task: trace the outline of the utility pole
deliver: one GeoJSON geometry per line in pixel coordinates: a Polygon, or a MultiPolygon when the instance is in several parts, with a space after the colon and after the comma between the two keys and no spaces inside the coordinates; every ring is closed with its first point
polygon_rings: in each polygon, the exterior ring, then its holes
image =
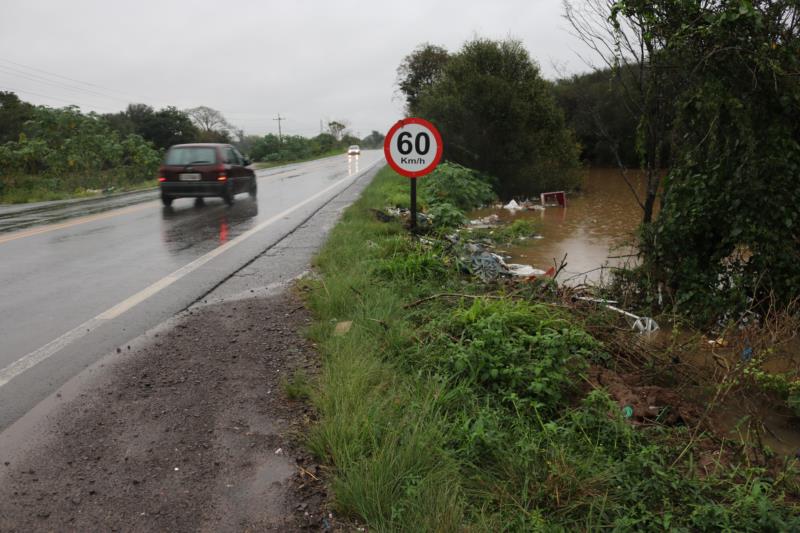
{"type": "Polygon", "coordinates": [[[323,121],[324,120],[320,119],[320,136],[323,132],[323,121]]]}
{"type": "Polygon", "coordinates": [[[282,143],[281,120],[282,121],[287,119],[285,117],[281,117],[279,113],[278,114],[277,118],[272,119],[275,121],[278,121],[279,135],[279,144],[283,144],[282,143]]]}

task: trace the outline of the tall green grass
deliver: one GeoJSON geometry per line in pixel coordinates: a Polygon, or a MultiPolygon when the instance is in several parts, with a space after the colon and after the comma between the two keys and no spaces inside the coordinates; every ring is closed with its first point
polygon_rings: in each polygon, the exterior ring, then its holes
{"type": "Polygon", "coordinates": [[[103,191],[119,192],[152,188],[159,184],[155,178],[132,179],[129,175],[112,171],[104,171],[87,176],[77,174],[58,177],[51,177],[40,175],[22,175],[4,176],[0,178],[0,204],[16,204],[97,196],[101,195],[103,191]]]}
{"type": "Polygon", "coordinates": [[[563,531],[586,530],[780,531],[800,528],[797,510],[783,500],[799,497],[795,472],[774,480],[762,469],[732,464],[707,471],[698,467],[686,428],[633,428],[604,390],[588,392],[581,377],[585,366],[607,360],[603,346],[578,327],[567,313],[540,302],[511,300],[501,289],[483,286],[463,276],[444,248],[411,240],[399,223],[377,222],[371,209],[380,209],[407,191],[407,181],[385,168],[342,218],[315,262],[321,278],[308,281],[308,301],[317,318],[309,334],[319,345],[325,364],[311,395],[321,417],[309,436],[310,449],[332,468],[332,487],[339,514],[363,521],[376,531],[563,531]],[[346,319],[354,323],[347,334],[334,335],[335,324],[346,319]],[[469,297],[418,300],[439,293],[460,293],[469,297]]]}

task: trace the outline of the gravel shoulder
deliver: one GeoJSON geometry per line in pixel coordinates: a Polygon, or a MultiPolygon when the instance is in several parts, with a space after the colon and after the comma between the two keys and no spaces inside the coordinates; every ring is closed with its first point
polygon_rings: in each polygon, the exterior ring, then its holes
{"type": "Polygon", "coordinates": [[[312,416],[306,404],[287,400],[280,381],[299,367],[313,374],[318,356],[300,333],[310,320],[301,302],[289,291],[274,296],[199,307],[188,311],[171,330],[140,350],[124,351],[107,382],[85,391],[60,409],[46,438],[25,453],[23,459],[3,466],[0,489],[0,531],[68,530],[143,531],[279,531],[326,528],[324,488],[314,478],[319,471],[293,439],[312,416]]]}

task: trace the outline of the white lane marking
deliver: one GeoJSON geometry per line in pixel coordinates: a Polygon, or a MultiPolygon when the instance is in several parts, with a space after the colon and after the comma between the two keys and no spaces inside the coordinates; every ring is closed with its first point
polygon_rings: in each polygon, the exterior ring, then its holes
{"type": "Polygon", "coordinates": [[[108,321],[113,319],[197,269],[254,234],[322,196],[349,180],[354,181],[364,173],[380,162],[380,159],[361,173],[341,179],[310,197],[261,223],[224,244],[216,248],[107,310],[64,334],[38,349],[24,356],[0,371],[0,387],[5,385],[18,375],[47,359],[71,343],[79,339],[108,321]]]}

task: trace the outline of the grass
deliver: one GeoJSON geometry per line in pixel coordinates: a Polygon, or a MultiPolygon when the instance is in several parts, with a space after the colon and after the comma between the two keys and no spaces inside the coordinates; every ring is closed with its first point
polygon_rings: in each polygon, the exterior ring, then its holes
{"type": "Polygon", "coordinates": [[[114,193],[155,188],[158,184],[155,178],[140,181],[132,182],[111,172],[103,172],[97,175],[89,176],[72,175],[57,178],[38,175],[5,176],[0,179],[0,204],[19,204],[35,202],[94,197],[103,195],[105,190],[111,189],[114,193]]]}
{"type": "Polygon", "coordinates": [[[321,154],[314,155],[303,158],[278,161],[256,162],[253,166],[257,169],[267,169],[292,164],[306,162],[325,158],[333,156],[346,154],[346,152],[339,148],[327,151],[321,154]]]}
{"type": "Polygon", "coordinates": [[[377,222],[370,208],[380,208],[407,191],[407,182],[389,169],[383,169],[357,202],[346,211],[315,262],[321,277],[304,281],[316,320],[308,333],[322,350],[323,370],[309,392],[321,418],[308,437],[310,449],[333,469],[332,488],[339,515],[363,521],[376,531],[556,531],[589,530],[780,531],[800,528],[798,507],[785,502],[800,497],[796,471],[790,463],[782,475],[775,477],[762,465],[729,463],[708,472],[697,465],[703,452],[686,427],[633,427],[604,390],[588,391],[583,379],[585,366],[608,360],[604,346],[583,330],[568,312],[535,298],[511,297],[502,286],[486,286],[462,275],[444,248],[412,240],[398,223],[377,222]],[[349,333],[334,335],[336,322],[353,320],[349,333]],[[419,299],[442,293],[461,293],[462,298],[434,298],[418,304],[419,299]]]}

